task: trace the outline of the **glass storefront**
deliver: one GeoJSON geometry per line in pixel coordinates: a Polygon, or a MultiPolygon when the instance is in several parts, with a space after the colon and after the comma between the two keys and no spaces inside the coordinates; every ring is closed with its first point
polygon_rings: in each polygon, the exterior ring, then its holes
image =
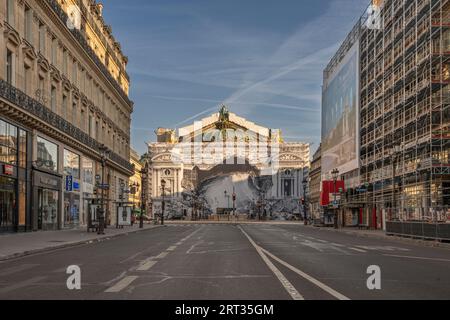
{"type": "Polygon", "coordinates": [[[79,225],[80,202],[80,195],[78,194],[70,193],[66,192],[64,195],[64,223],[65,227],[75,227],[79,225]]]}
{"type": "Polygon", "coordinates": [[[36,163],[37,167],[39,167],[49,171],[57,173],[58,171],[58,146],[55,144],[45,139],[38,136],[37,139],[37,159],[36,163]]]}
{"type": "Polygon", "coordinates": [[[13,230],[16,224],[14,220],[16,208],[16,183],[15,179],[8,178],[0,176],[0,230],[13,230]]]}
{"type": "Polygon", "coordinates": [[[38,230],[56,230],[58,227],[58,203],[59,193],[58,191],[40,188],[38,190],[38,230]]]}

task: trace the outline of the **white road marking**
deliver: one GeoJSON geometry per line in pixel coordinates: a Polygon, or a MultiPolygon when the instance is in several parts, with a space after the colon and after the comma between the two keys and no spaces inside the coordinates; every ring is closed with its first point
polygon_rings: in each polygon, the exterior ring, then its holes
{"type": "Polygon", "coordinates": [[[304,298],[296,289],[287,279],[281,272],[267,257],[262,251],[260,247],[256,244],[244,230],[239,226],[239,228],[243,234],[244,234],[260,256],[269,268],[275,275],[288,293],[292,298],[294,300],[304,300],[304,298]]]}
{"type": "Polygon", "coordinates": [[[239,226],[241,230],[247,237],[252,244],[256,247],[258,252],[261,252],[265,257],[264,253],[268,256],[284,266],[320,288],[336,298],[340,300],[350,300],[349,298],[333,289],[325,284],[316,279],[300,270],[294,267],[286,262],[275,256],[265,249],[257,245],[243,229],[239,226]]]}
{"type": "Polygon", "coordinates": [[[182,245],[182,242],[179,242],[176,244],[177,246],[182,245]]]}
{"type": "Polygon", "coordinates": [[[307,274],[296,268],[284,261],[275,256],[263,248],[261,248],[261,250],[273,259],[286,267],[299,275],[317,286],[331,295],[340,300],[350,300],[349,298],[345,296],[328,286],[318,280],[307,274]]]}
{"type": "Polygon", "coordinates": [[[176,246],[172,246],[168,248],[167,251],[173,251],[178,247],[176,246]]]}
{"type": "Polygon", "coordinates": [[[138,267],[137,271],[147,271],[155,265],[158,262],[153,260],[149,260],[147,261],[138,267]]]}
{"type": "Polygon", "coordinates": [[[361,249],[350,247],[348,247],[348,249],[363,253],[367,253],[367,251],[361,249]]]}
{"type": "Polygon", "coordinates": [[[41,277],[36,277],[17,283],[13,284],[13,285],[2,288],[0,288],[0,294],[8,293],[9,292],[19,289],[34,285],[35,284],[38,282],[47,278],[46,276],[39,276],[41,277]]]}
{"type": "Polygon", "coordinates": [[[23,271],[39,266],[39,264],[25,264],[5,269],[0,272],[0,277],[5,276],[6,276],[19,272],[23,271]]]}
{"type": "Polygon", "coordinates": [[[330,243],[327,241],[318,239],[316,240],[322,243],[330,243]]]}
{"type": "Polygon", "coordinates": [[[421,257],[410,256],[394,255],[384,254],[384,256],[395,257],[400,258],[411,259],[426,260],[435,261],[446,262],[450,262],[450,259],[433,258],[421,257]]]}
{"type": "Polygon", "coordinates": [[[157,257],[156,255],[155,259],[161,259],[165,258],[168,254],[168,252],[164,252],[160,253],[157,257]]]}
{"type": "Polygon", "coordinates": [[[127,276],[121,280],[113,286],[104,291],[108,293],[115,293],[119,292],[127,287],[134,281],[139,277],[135,276],[127,276]]]}

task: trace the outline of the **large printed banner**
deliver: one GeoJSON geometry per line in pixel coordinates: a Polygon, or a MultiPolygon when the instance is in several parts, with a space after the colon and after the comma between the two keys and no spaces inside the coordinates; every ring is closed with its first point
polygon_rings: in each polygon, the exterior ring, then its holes
{"type": "Polygon", "coordinates": [[[330,178],[329,174],[333,169],[337,168],[341,174],[349,172],[358,168],[359,162],[359,127],[358,123],[359,101],[359,43],[357,42],[349,51],[346,56],[331,74],[324,80],[322,110],[322,170],[323,176],[322,180],[326,180],[330,178]]]}

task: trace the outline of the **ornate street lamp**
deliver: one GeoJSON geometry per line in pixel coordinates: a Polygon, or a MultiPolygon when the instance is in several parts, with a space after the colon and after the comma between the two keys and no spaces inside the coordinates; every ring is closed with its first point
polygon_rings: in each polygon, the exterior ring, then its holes
{"type": "Polygon", "coordinates": [[[166,182],[163,178],[161,181],[162,197],[162,212],[161,221],[161,225],[164,225],[164,221],[165,205],[165,190],[166,182]]]}
{"type": "Polygon", "coordinates": [[[108,156],[109,156],[110,152],[110,151],[103,143],[99,148],[99,150],[101,158],[102,174],[101,181],[101,207],[99,211],[98,212],[98,234],[105,234],[104,231],[106,221],[105,214],[105,199],[104,190],[106,189],[104,175],[105,177],[105,168],[108,156]]]}

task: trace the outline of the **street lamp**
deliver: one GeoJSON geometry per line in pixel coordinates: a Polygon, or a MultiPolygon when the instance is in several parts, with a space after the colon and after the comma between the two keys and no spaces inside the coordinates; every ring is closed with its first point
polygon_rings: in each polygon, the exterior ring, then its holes
{"type": "Polygon", "coordinates": [[[98,234],[106,234],[104,233],[105,223],[105,199],[104,190],[106,189],[104,175],[105,177],[105,168],[107,160],[107,158],[110,154],[110,150],[103,144],[99,147],[99,150],[101,158],[102,173],[101,182],[101,207],[98,213],[98,234]]]}
{"type": "Polygon", "coordinates": [[[165,190],[166,182],[163,178],[161,181],[162,195],[162,212],[161,221],[161,225],[164,225],[165,201],[165,190]]]}
{"type": "Polygon", "coordinates": [[[303,180],[303,197],[302,201],[304,217],[304,225],[307,225],[308,223],[307,219],[306,202],[306,193],[307,185],[308,181],[306,177],[303,180]]]}
{"type": "Polygon", "coordinates": [[[147,175],[146,177],[147,170],[146,166],[147,166],[146,164],[144,168],[143,167],[140,173],[141,175],[141,183],[142,187],[141,192],[141,208],[140,221],[139,228],[143,229],[144,219],[144,214],[146,207],[146,192],[145,194],[146,189],[147,175]]]}
{"type": "MultiPolygon", "coordinates": [[[[336,195],[336,188],[337,180],[339,176],[339,171],[336,167],[331,173],[333,178],[334,184],[334,201],[333,205],[336,206],[337,202],[336,195]]],[[[338,229],[338,223],[337,208],[335,208],[334,211],[335,212],[334,217],[334,228],[337,229],[338,229]]]]}

